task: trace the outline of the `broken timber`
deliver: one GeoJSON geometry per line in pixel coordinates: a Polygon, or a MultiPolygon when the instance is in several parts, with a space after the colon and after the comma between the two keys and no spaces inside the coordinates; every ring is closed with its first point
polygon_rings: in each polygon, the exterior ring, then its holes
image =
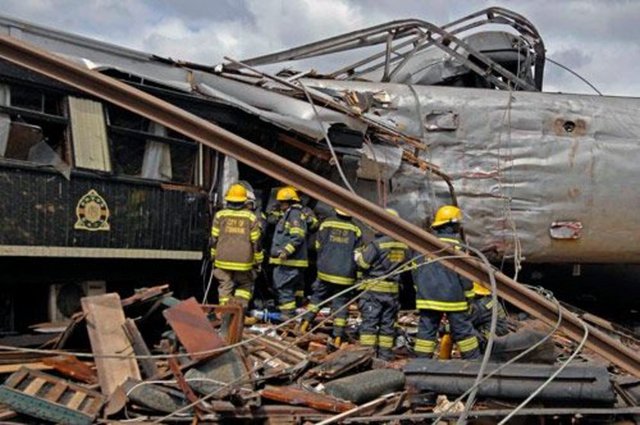
{"type": "MultiPolygon", "coordinates": [[[[32,70],[107,101],[140,115],[191,138],[213,149],[230,156],[280,181],[300,188],[309,195],[332,206],[337,207],[368,224],[377,230],[407,244],[421,253],[436,258],[455,256],[441,261],[443,265],[475,281],[486,282],[490,271],[477,258],[457,252],[449,245],[422,229],[386,213],[384,209],[336,185],[296,164],[184,110],[105,75],[81,67],[68,60],[8,36],[0,36],[0,56],[9,61],[32,70]]],[[[551,325],[555,323],[559,308],[542,296],[519,284],[496,270],[495,275],[499,294],[511,304],[551,325]]],[[[590,327],[586,346],[621,368],[640,378],[640,355],[622,345],[602,332],[590,327]]],[[[563,320],[559,329],[576,341],[583,337],[584,329],[579,318],[563,308],[563,320]]]]}

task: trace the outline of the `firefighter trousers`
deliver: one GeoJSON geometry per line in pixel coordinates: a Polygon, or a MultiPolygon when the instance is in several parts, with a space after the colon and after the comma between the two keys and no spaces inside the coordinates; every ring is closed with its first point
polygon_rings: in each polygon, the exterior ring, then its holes
{"type": "Polygon", "coordinates": [[[361,314],[360,339],[360,345],[374,347],[379,358],[386,360],[390,360],[394,357],[392,351],[395,335],[395,325],[399,308],[398,297],[398,293],[378,292],[370,290],[363,294],[359,301],[359,309],[361,314]]]}
{"type": "MultiPolygon", "coordinates": [[[[446,314],[448,319],[452,338],[457,345],[463,359],[475,359],[480,357],[479,343],[467,312],[447,312],[446,314]]],[[[415,348],[416,355],[430,357],[434,354],[437,344],[437,336],[440,325],[441,319],[444,313],[440,311],[419,309],[420,318],[415,348]]]]}
{"type": "Polygon", "coordinates": [[[218,268],[214,268],[213,275],[218,280],[218,291],[219,303],[223,305],[227,303],[231,297],[235,297],[243,306],[246,310],[253,296],[254,282],[256,278],[256,274],[255,270],[241,271],[227,270],[218,268]]]}
{"type": "Polygon", "coordinates": [[[305,268],[299,267],[293,267],[281,265],[276,265],[273,270],[273,277],[274,287],[278,304],[278,307],[285,319],[292,317],[296,307],[296,298],[295,294],[299,287],[304,284],[304,274],[305,268]]]}
{"type": "MultiPolygon", "coordinates": [[[[307,312],[304,317],[305,321],[312,322],[320,309],[319,304],[338,293],[348,289],[350,285],[341,285],[328,282],[316,278],[312,285],[312,292],[310,298],[310,303],[307,308],[307,312]]],[[[348,304],[351,298],[355,297],[355,291],[349,291],[334,298],[328,303],[321,307],[326,307],[330,304],[333,317],[333,337],[343,337],[348,313],[348,304]]]]}

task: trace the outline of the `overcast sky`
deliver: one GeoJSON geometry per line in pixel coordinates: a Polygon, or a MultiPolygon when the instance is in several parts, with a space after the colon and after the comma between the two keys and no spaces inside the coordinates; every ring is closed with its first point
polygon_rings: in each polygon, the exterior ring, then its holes
{"type": "MultiPolygon", "coordinates": [[[[241,58],[270,52],[395,19],[418,18],[437,24],[443,24],[488,6],[504,6],[525,16],[538,28],[546,44],[548,56],[572,68],[606,94],[626,96],[640,96],[640,24],[640,1],[588,0],[468,1],[434,0],[88,0],[0,0],[0,13],[58,29],[165,56],[209,64],[220,63],[224,55],[241,58]]],[[[586,85],[573,76],[551,64],[547,64],[545,91],[593,93],[586,85]]]]}

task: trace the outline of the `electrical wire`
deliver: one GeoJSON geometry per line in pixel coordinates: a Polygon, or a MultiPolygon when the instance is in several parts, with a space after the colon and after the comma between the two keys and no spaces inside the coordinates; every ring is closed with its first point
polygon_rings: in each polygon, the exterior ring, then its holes
{"type": "Polygon", "coordinates": [[[603,96],[603,93],[599,90],[590,82],[575,71],[564,65],[556,61],[551,59],[548,57],[546,57],[545,60],[565,70],[578,78],[586,84],[596,92],[599,96],[603,96]]]}
{"type": "Polygon", "coordinates": [[[587,341],[589,334],[589,329],[584,320],[578,319],[583,327],[584,331],[583,337],[579,344],[571,355],[552,375],[522,402],[511,411],[511,413],[501,420],[497,425],[502,425],[506,423],[522,409],[551,383],[569,364],[582,350],[587,341]]]}
{"type": "Polygon", "coordinates": [[[433,422],[435,424],[445,417],[452,407],[462,400],[474,389],[478,387],[487,380],[508,366],[516,362],[527,355],[545,342],[558,330],[562,320],[562,309],[559,301],[555,298],[551,292],[541,287],[535,287],[528,285],[524,285],[537,292],[554,302],[556,305],[558,313],[558,319],[552,328],[544,337],[522,352],[506,362],[502,364],[482,378],[479,383],[473,385],[451,403],[448,408],[443,411],[433,422]]]}
{"type": "Polygon", "coordinates": [[[326,129],[314,102],[305,85],[301,81],[297,81],[297,83],[304,93],[307,100],[311,106],[313,110],[319,125],[323,132],[324,138],[330,151],[340,176],[346,188],[350,191],[355,195],[356,193],[348,181],[335,151],[329,137],[327,129],[326,129]]]}

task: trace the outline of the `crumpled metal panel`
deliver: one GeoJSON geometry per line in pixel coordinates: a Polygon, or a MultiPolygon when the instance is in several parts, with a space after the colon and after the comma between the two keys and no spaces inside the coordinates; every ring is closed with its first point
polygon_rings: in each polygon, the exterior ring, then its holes
{"type": "MultiPolygon", "coordinates": [[[[496,258],[513,255],[515,238],[519,240],[526,261],[537,262],[640,262],[637,235],[640,230],[640,198],[636,184],[640,177],[640,99],[524,92],[511,93],[489,90],[441,87],[413,87],[414,91],[404,85],[305,80],[309,86],[368,91],[384,89],[392,97],[392,108],[378,111],[382,116],[392,119],[408,134],[421,138],[430,147],[423,157],[438,166],[452,177],[459,203],[465,214],[467,236],[472,244],[488,251],[496,258]],[[426,116],[433,111],[451,111],[458,115],[458,128],[451,131],[422,131],[426,116]],[[581,222],[580,238],[554,239],[549,230],[557,222],[581,222]]],[[[393,177],[393,185],[404,189],[389,193],[389,204],[406,206],[408,220],[423,225],[436,205],[424,207],[430,200],[429,190],[414,183],[417,175],[398,173],[393,177]]],[[[440,189],[437,194],[438,204],[448,202],[440,189]]],[[[442,185],[434,179],[433,186],[442,185]]]]}

